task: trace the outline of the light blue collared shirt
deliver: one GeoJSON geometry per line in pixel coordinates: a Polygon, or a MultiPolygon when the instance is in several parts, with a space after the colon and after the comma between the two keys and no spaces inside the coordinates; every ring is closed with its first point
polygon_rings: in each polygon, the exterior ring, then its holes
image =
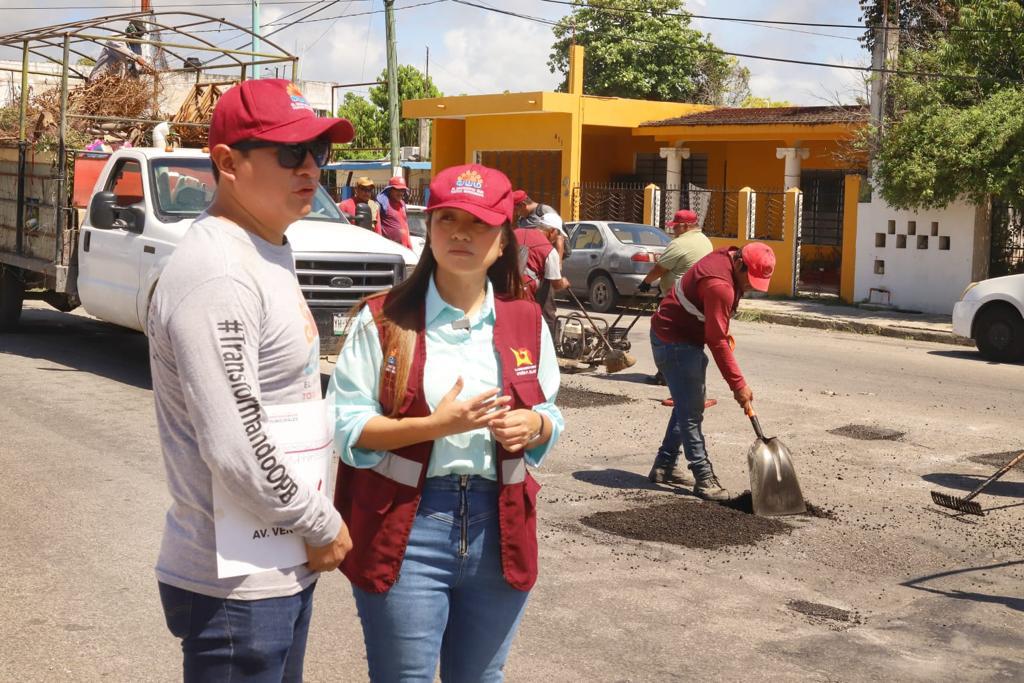
{"type": "MultiPolygon", "coordinates": [[[[461,375],[465,383],[458,399],[465,400],[491,389],[502,387],[501,366],[493,341],[495,314],[493,288],[488,280],[484,304],[470,322],[470,329],[455,329],[451,323],[466,317],[464,312],[442,300],[431,278],[426,295],[426,361],[424,369],[424,394],[432,412],[461,375]]],[[[336,364],[327,393],[335,418],[335,443],[341,459],[355,468],[375,467],[387,453],[355,447],[367,422],[383,413],[378,399],[382,354],[377,330],[368,307],[364,307],[353,321],[336,364]]],[[[427,477],[468,474],[495,479],[495,442],[487,428],[436,439],[427,477]]],[[[557,441],[564,428],[564,419],[554,403],[559,388],[560,376],[552,340],[547,325],[542,323],[538,379],[546,400],[532,409],[546,417],[554,429],[547,443],[525,452],[527,463],[538,466],[557,441]]]]}

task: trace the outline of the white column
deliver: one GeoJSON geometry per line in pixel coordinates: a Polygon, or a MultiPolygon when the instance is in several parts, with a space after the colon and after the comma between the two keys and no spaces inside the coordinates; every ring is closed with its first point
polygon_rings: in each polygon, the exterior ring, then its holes
{"type": "Polygon", "coordinates": [[[690,148],[680,147],[666,147],[660,149],[660,156],[667,160],[666,183],[665,199],[667,204],[667,209],[673,214],[679,209],[682,192],[686,191],[682,186],[682,160],[690,158],[690,148]]]}
{"type": "Polygon", "coordinates": [[[806,148],[796,147],[781,147],[776,149],[776,158],[785,160],[784,181],[784,190],[788,190],[794,187],[799,188],[800,184],[801,166],[801,160],[808,158],[810,150],[806,148]]]}

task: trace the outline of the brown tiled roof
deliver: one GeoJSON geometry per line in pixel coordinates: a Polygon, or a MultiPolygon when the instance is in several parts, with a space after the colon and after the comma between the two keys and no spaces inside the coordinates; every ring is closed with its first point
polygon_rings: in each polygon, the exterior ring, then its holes
{"type": "Polygon", "coordinates": [[[640,127],[669,126],[759,125],[781,124],[814,125],[841,123],[859,123],[866,122],[868,118],[868,107],[859,105],[839,106],[789,107],[763,108],[721,108],[664,120],[644,122],[640,127]]]}

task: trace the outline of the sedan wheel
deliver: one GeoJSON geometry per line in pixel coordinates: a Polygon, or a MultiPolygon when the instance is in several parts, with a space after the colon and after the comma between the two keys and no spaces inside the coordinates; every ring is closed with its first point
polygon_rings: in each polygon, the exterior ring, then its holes
{"type": "Polygon", "coordinates": [[[592,281],[589,288],[588,296],[591,307],[595,312],[602,313],[607,313],[612,311],[617,305],[619,296],[614,284],[609,277],[602,275],[598,275],[592,281]]]}
{"type": "Polygon", "coordinates": [[[990,308],[982,312],[976,323],[976,343],[979,351],[986,359],[998,362],[1013,362],[1024,356],[1024,321],[1016,310],[1008,306],[1000,306],[996,308],[990,308]]]}

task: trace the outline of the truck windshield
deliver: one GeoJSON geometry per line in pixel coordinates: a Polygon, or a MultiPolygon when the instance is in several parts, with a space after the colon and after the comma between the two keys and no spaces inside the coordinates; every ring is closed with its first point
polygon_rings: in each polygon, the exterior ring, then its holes
{"type": "MultiPolygon", "coordinates": [[[[196,218],[211,202],[216,188],[209,158],[155,159],[152,164],[153,182],[155,189],[155,205],[159,214],[166,220],[182,220],[196,218]]],[[[325,189],[321,185],[314,196],[312,210],[305,218],[309,220],[348,223],[325,189]]]]}

